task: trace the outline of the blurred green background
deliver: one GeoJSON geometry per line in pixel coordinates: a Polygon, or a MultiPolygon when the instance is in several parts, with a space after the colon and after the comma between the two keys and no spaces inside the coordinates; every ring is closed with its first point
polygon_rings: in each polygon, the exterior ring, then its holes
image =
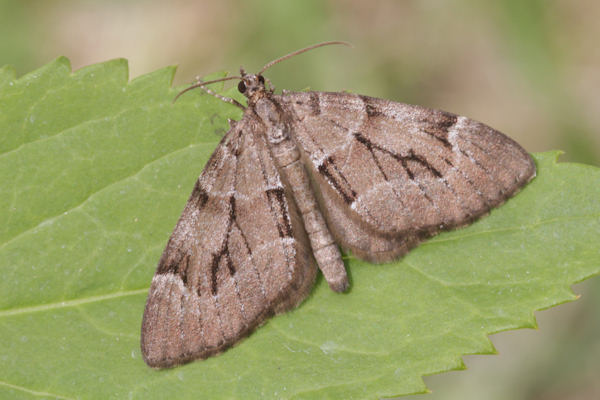
{"type": "MultiPolygon", "coordinates": [[[[567,152],[561,160],[600,165],[600,3],[596,0],[464,0],[302,1],[264,0],[250,1],[232,0],[210,1],[173,0],[168,2],[135,0],[85,1],[0,0],[0,65],[11,64],[20,76],[63,54],[69,58],[74,69],[116,57],[128,58],[132,78],[168,65],[179,65],[174,84],[185,84],[197,76],[223,70],[236,74],[241,63],[249,71],[256,71],[268,61],[293,50],[324,40],[344,40],[352,42],[356,48],[333,47],[321,49],[275,66],[266,74],[278,89],[348,90],[372,96],[442,109],[485,122],[514,138],[532,153],[560,148],[567,152]]],[[[600,280],[594,279],[574,288],[584,299],[537,314],[540,331],[506,332],[491,337],[500,352],[499,356],[466,356],[465,361],[470,370],[425,378],[434,395],[414,397],[436,399],[600,399],[600,311],[600,280]]]]}

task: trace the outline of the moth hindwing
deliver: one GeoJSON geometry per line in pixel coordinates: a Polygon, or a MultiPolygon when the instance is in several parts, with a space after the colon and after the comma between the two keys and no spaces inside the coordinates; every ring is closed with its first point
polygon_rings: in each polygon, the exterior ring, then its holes
{"type": "Polygon", "coordinates": [[[310,293],[318,266],[332,290],[342,292],[349,286],[338,245],[360,258],[378,263],[400,257],[423,240],[443,230],[466,225],[511,197],[535,175],[535,165],[525,150],[505,135],[479,122],[450,113],[353,94],[312,92],[273,94],[262,75],[242,72],[238,88],[249,100],[241,121],[233,122],[201,174],[162,255],[149,292],[142,325],[141,346],[144,359],[151,367],[168,367],[217,354],[238,342],[272,315],[295,307],[310,293]]]}

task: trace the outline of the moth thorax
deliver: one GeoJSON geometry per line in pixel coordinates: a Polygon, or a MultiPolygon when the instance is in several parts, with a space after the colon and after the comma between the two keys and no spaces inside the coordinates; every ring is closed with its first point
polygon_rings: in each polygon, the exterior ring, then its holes
{"type": "Polygon", "coordinates": [[[266,127],[267,137],[271,143],[279,143],[288,138],[289,138],[289,129],[283,121],[281,111],[273,101],[267,98],[262,98],[255,105],[255,111],[266,127]]]}
{"type": "Polygon", "coordinates": [[[271,99],[265,97],[258,100],[255,105],[254,109],[256,113],[261,119],[266,126],[269,127],[280,124],[282,120],[281,112],[276,105],[271,99]]]}

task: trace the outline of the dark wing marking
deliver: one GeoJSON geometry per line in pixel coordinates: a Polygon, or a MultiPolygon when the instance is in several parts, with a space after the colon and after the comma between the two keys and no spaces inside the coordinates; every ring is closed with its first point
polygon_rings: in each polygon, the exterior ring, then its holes
{"type": "Polygon", "coordinates": [[[169,367],[218,353],[234,344],[274,313],[290,309],[304,299],[312,286],[316,270],[298,212],[287,190],[282,186],[279,175],[265,142],[260,127],[251,116],[246,115],[222,140],[199,178],[162,256],[151,285],[143,319],[141,343],[144,360],[152,367],[169,367]]]}
{"type": "Polygon", "coordinates": [[[402,254],[420,240],[439,231],[467,224],[506,200],[535,175],[535,166],[530,156],[513,140],[485,125],[467,118],[436,110],[346,93],[289,93],[275,97],[293,117],[293,131],[326,209],[328,225],[340,243],[364,258],[376,261],[387,260],[402,254]]]}

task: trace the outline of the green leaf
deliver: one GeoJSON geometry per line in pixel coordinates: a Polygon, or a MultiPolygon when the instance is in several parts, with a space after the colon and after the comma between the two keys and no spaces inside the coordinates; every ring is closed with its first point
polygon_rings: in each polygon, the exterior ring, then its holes
{"type": "Polygon", "coordinates": [[[461,355],[495,352],[486,335],[504,330],[536,326],[533,311],[576,299],[569,286],[600,272],[600,253],[596,250],[600,228],[600,169],[588,166],[556,163],[557,153],[537,154],[538,176],[520,194],[469,227],[440,235],[418,247],[398,262],[375,266],[346,256],[353,286],[349,294],[335,294],[319,279],[310,297],[297,310],[275,317],[239,345],[217,357],[169,370],[153,371],[142,362],[139,347],[139,331],[147,290],[159,257],[200,171],[225,131],[228,117],[240,119],[239,110],[199,91],[190,92],[172,105],[177,90],[170,87],[175,68],[166,68],[128,82],[125,60],[108,61],[71,73],[68,60],[61,58],[17,80],[10,68],[0,68],[0,283],[0,398],[56,398],[60,399],[153,398],[373,398],[426,391],[421,376],[463,367],[461,355]]]}

